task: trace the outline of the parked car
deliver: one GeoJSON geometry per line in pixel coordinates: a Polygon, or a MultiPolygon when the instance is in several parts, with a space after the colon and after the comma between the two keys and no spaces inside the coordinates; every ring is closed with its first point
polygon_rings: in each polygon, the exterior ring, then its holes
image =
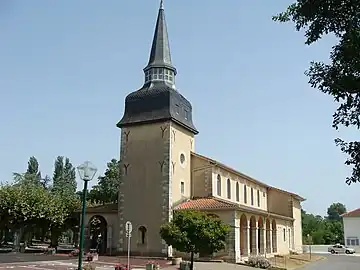
{"type": "Polygon", "coordinates": [[[351,254],[355,253],[355,250],[351,248],[345,246],[343,245],[337,244],[332,246],[331,245],[328,249],[328,253],[329,252],[332,254],[339,254],[343,253],[347,254],[351,254]]]}

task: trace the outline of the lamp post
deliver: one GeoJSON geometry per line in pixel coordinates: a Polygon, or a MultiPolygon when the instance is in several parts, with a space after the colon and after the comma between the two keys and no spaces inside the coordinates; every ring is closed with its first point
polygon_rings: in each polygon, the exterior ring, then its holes
{"type": "Polygon", "coordinates": [[[86,201],[88,182],[92,180],[97,172],[97,168],[90,162],[89,161],[85,161],[85,162],[77,167],[78,172],[80,177],[84,182],[84,185],[82,199],[82,210],[81,219],[80,238],[79,253],[78,266],[78,270],[82,270],[82,263],[84,248],[84,237],[85,223],[86,205],[86,201]]]}

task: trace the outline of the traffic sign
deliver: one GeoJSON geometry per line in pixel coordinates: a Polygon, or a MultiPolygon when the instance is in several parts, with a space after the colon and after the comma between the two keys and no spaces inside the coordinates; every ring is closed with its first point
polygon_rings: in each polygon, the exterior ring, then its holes
{"type": "Polygon", "coordinates": [[[130,235],[132,231],[132,223],[129,221],[127,221],[125,225],[126,233],[128,235],[130,235]]]}

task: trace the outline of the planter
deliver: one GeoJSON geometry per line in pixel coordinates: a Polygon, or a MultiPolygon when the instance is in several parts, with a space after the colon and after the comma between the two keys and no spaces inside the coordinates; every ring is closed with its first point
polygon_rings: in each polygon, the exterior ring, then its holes
{"type": "Polygon", "coordinates": [[[182,258],[178,257],[174,257],[176,258],[172,258],[172,265],[178,265],[182,262],[182,258]]]}
{"type": "Polygon", "coordinates": [[[155,270],[155,264],[149,263],[147,264],[146,265],[146,270],[155,270]]]}
{"type": "MultiPolygon", "coordinates": [[[[180,261],[180,270],[190,270],[190,268],[191,262],[186,261],[182,261],[181,263],[180,261]]],[[[194,268],[195,270],[195,267],[194,268]]]]}

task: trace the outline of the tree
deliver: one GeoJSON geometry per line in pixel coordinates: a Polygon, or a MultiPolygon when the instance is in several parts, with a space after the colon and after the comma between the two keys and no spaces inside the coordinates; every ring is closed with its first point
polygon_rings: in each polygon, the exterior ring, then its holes
{"type": "Polygon", "coordinates": [[[341,203],[333,203],[328,207],[327,212],[327,216],[324,218],[318,215],[314,215],[306,212],[302,209],[302,224],[303,238],[305,243],[308,239],[308,234],[312,240],[312,244],[326,244],[343,243],[344,241],[343,235],[344,235],[343,229],[343,225],[341,219],[341,214],[346,213],[346,207],[341,203]]]}
{"type": "MultiPolygon", "coordinates": [[[[315,61],[311,62],[309,70],[304,73],[309,77],[309,84],[324,93],[333,97],[335,101],[339,106],[333,115],[333,127],[337,129],[342,125],[346,127],[353,126],[359,129],[360,125],[360,19],[359,12],[360,0],[345,1],[345,0],[298,0],[289,6],[286,11],[273,17],[273,20],[283,22],[293,21],[297,31],[304,31],[306,40],[305,44],[310,45],[320,40],[323,36],[332,35],[336,37],[336,41],[330,53],[330,63],[318,62],[315,61]]],[[[342,152],[348,155],[345,164],[352,167],[352,175],[346,178],[346,183],[350,185],[351,183],[360,182],[360,141],[345,142],[338,137],[335,142],[340,148],[342,152]]]]}
{"type": "Polygon", "coordinates": [[[169,245],[170,245],[180,252],[186,252],[191,254],[191,263],[190,270],[194,269],[193,268],[194,253],[198,253],[211,254],[225,248],[226,238],[230,228],[219,219],[213,216],[209,216],[207,213],[196,211],[184,210],[175,212],[172,221],[161,226],[160,230],[160,234],[163,240],[169,245]]]}
{"type": "Polygon", "coordinates": [[[75,195],[77,185],[76,182],[76,176],[75,169],[68,158],[65,158],[65,162],[63,156],[58,156],[55,161],[54,165],[53,182],[52,192],[57,194],[70,195],[75,195]]]}
{"type": "Polygon", "coordinates": [[[88,200],[94,203],[103,203],[101,204],[110,203],[116,203],[118,199],[118,195],[120,178],[120,173],[119,160],[113,159],[107,163],[107,167],[103,176],[98,176],[98,184],[93,186],[88,195],[88,200]]]}
{"type": "Polygon", "coordinates": [[[344,204],[340,203],[334,203],[328,207],[327,212],[327,219],[331,221],[341,221],[341,215],[345,213],[346,213],[346,208],[344,204]]]}

